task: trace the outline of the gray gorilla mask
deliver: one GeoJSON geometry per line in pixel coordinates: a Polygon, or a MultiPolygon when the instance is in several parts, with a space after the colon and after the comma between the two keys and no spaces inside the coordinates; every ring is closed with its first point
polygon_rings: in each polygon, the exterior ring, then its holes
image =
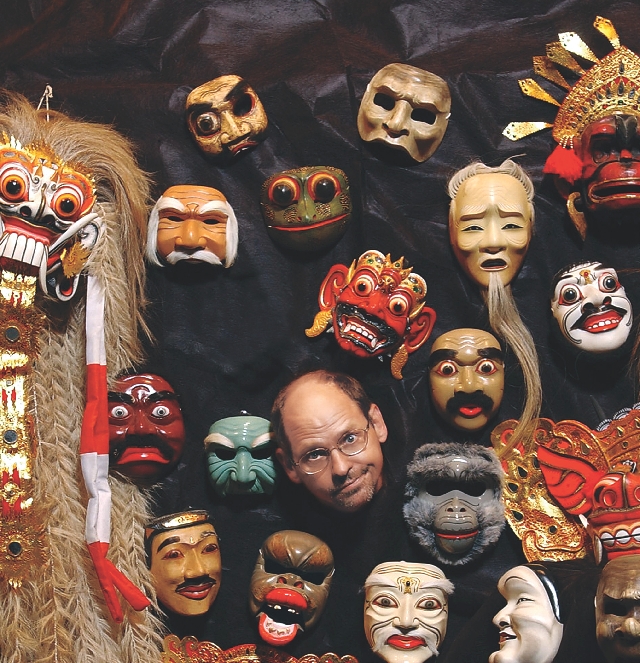
{"type": "Polygon", "coordinates": [[[435,560],[448,565],[463,565],[478,557],[490,546],[496,543],[504,527],[504,508],[500,500],[503,477],[503,471],[493,450],[477,445],[453,443],[424,444],[418,449],[407,469],[408,478],[405,494],[409,499],[402,510],[411,535],[435,560]]]}

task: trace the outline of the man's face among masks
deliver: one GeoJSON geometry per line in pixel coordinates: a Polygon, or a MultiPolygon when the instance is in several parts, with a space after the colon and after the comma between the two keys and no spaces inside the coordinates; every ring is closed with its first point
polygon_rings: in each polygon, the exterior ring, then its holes
{"type": "Polygon", "coordinates": [[[497,273],[504,285],[511,283],[521,266],[529,246],[532,233],[532,206],[528,201],[526,191],[520,181],[511,175],[500,173],[484,173],[470,177],[462,182],[455,198],[451,202],[449,224],[450,239],[455,256],[466,274],[482,288],[489,288],[490,273],[497,273]]]}
{"type": "Polygon", "coordinates": [[[185,432],[182,414],[173,388],[161,377],[150,374],[139,374],[119,378],[108,395],[109,409],[110,467],[135,481],[143,483],[153,483],[169,473],[177,464],[185,444],[185,432]]]}
{"type": "Polygon", "coordinates": [[[496,413],[501,403],[504,387],[504,372],[503,353],[498,342],[493,335],[478,329],[456,329],[441,335],[433,344],[430,357],[430,384],[432,401],[436,410],[444,420],[460,430],[474,431],[483,428],[496,413]]]}

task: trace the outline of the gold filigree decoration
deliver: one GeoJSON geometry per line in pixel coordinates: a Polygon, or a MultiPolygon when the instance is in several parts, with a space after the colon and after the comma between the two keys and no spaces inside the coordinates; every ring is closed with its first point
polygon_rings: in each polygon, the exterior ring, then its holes
{"type": "MultiPolygon", "coordinates": [[[[564,147],[581,134],[587,125],[608,116],[621,113],[630,114],[640,117],[640,57],[626,47],[620,45],[618,35],[610,20],[597,16],[593,25],[610,40],[614,50],[600,60],[577,34],[570,32],[559,35],[560,41],[547,44],[547,57],[536,56],[533,61],[535,73],[567,90],[567,82],[554,65],[566,68],[580,77],[569,90],[561,104],[553,124],[528,122],[510,123],[503,132],[508,139],[517,140],[531,134],[536,125],[540,125],[539,131],[553,125],[553,138],[564,147]],[[584,70],[571,55],[569,51],[595,64],[588,71],[584,70]]],[[[518,82],[525,95],[557,105],[559,103],[531,79],[518,82]]]]}
{"type": "Polygon", "coordinates": [[[90,255],[91,251],[85,247],[80,242],[76,242],[69,248],[64,248],[60,255],[64,276],[71,279],[81,273],[85,266],[90,255]]]}
{"type": "Polygon", "coordinates": [[[333,653],[328,653],[321,656],[310,654],[305,655],[298,659],[281,651],[266,646],[250,644],[240,645],[224,650],[213,643],[204,641],[200,642],[194,636],[188,636],[180,640],[176,635],[169,635],[164,638],[161,659],[162,663],[359,663],[355,657],[348,655],[340,657],[333,653]]]}
{"type": "Polygon", "coordinates": [[[309,328],[305,329],[306,336],[311,338],[319,335],[325,331],[329,325],[332,318],[332,310],[320,310],[314,318],[313,325],[309,328]]]}
{"type": "Polygon", "coordinates": [[[552,434],[553,424],[550,420],[539,419],[534,435],[512,449],[509,440],[518,422],[514,419],[503,422],[494,429],[491,435],[492,444],[502,464],[506,477],[502,493],[507,521],[517,536],[521,539],[524,554],[528,561],[560,561],[585,557],[587,553],[588,538],[582,525],[563,511],[548,492],[537,459],[536,446],[552,434]]]}

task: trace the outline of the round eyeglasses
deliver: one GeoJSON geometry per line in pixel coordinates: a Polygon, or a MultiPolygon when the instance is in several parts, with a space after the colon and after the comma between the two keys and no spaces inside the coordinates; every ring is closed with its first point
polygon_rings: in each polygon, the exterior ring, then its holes
{"type": "Polygon", "coordinates": [[[321,447],[308,451],[296,462],[292,462],[292,465],[300,468],[302,472],[308,475],[313,475],[323,471],[328,466],[331,456],[332,451],[336,449],[346,456],[353,456],[358,454],[366,449],[368,442],[368,432],[371,424],[370,421],[365,429],[356,429],[343,434],[336,444],[330,448],[321,447]]]}

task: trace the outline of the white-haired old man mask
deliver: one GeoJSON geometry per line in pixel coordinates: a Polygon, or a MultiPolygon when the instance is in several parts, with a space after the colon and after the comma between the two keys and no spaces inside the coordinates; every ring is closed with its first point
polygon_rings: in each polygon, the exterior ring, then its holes
{"type": "Polygon", "coordinates": [[[500,649],[489,656],[489,663],[552,663],[560,646],[564,628],[560,620],[560,610],[557,590],[544,566],[533,563],[512,568],[501,577],[498,583],[498,590],[507,602],[506,606],[495,615],[493,622],[500,632],[499,639],[500,649]]]}
{"type": "Polygon", "coordinates": [[[451,105],[450,91],[445,81],[435,74],[406,64],[393,63],[384,67],[376,73],[368,85],[362,99],[357,119],[358,132],[365,142],[381,143],[391,148],[404,151],[416,162],[423,162],[430,158],[441,143],[447,128],[451,105]]]}
{"type": "Polygon", "coordinates": [[[539,416],[542,394],[537,354],[533,338],[521,318],[511,291],[511,283],[522,266],[532,236],[534,220],[533,198],[534,194],[533,184],[522,168],[512,160],[506,160],[498,167],[489,167],[479,162],[470,165],[454,174],[448,185],[448,192],[451,199],[449,218],[449,236],[454,254],[467,276],[478,285],[487,306],[491,328],[511,347],[522,368],[526,393],[524,406],[519,425],[513,434],[512,441],[515,445],[520,440],[530,423],[539,416]]]}
{"type": "Polygon", "coordinates": [[[223,194],[214,188],[197,185],[176,185],[166,190],[158,200],[150,215],[147,238],[146,257],[151,264],[162,266],[166,264],[174,265],[182,260],[191,263],[205,263],[230,267],[233,263],[237,254],[238,238],[237,222],[233,209],[223,194]]]}
{"type": "Polygon", "coordinates": [[[452,593],[453,586],[440,569],[430,564],[399,562],[384,562],[375,567],[365,582],[364,626],[367,639],[373,651],[388,663],[420,663],[438,654],[438,648],[446,634],[448,615],[448,595],[452,593]]]}

